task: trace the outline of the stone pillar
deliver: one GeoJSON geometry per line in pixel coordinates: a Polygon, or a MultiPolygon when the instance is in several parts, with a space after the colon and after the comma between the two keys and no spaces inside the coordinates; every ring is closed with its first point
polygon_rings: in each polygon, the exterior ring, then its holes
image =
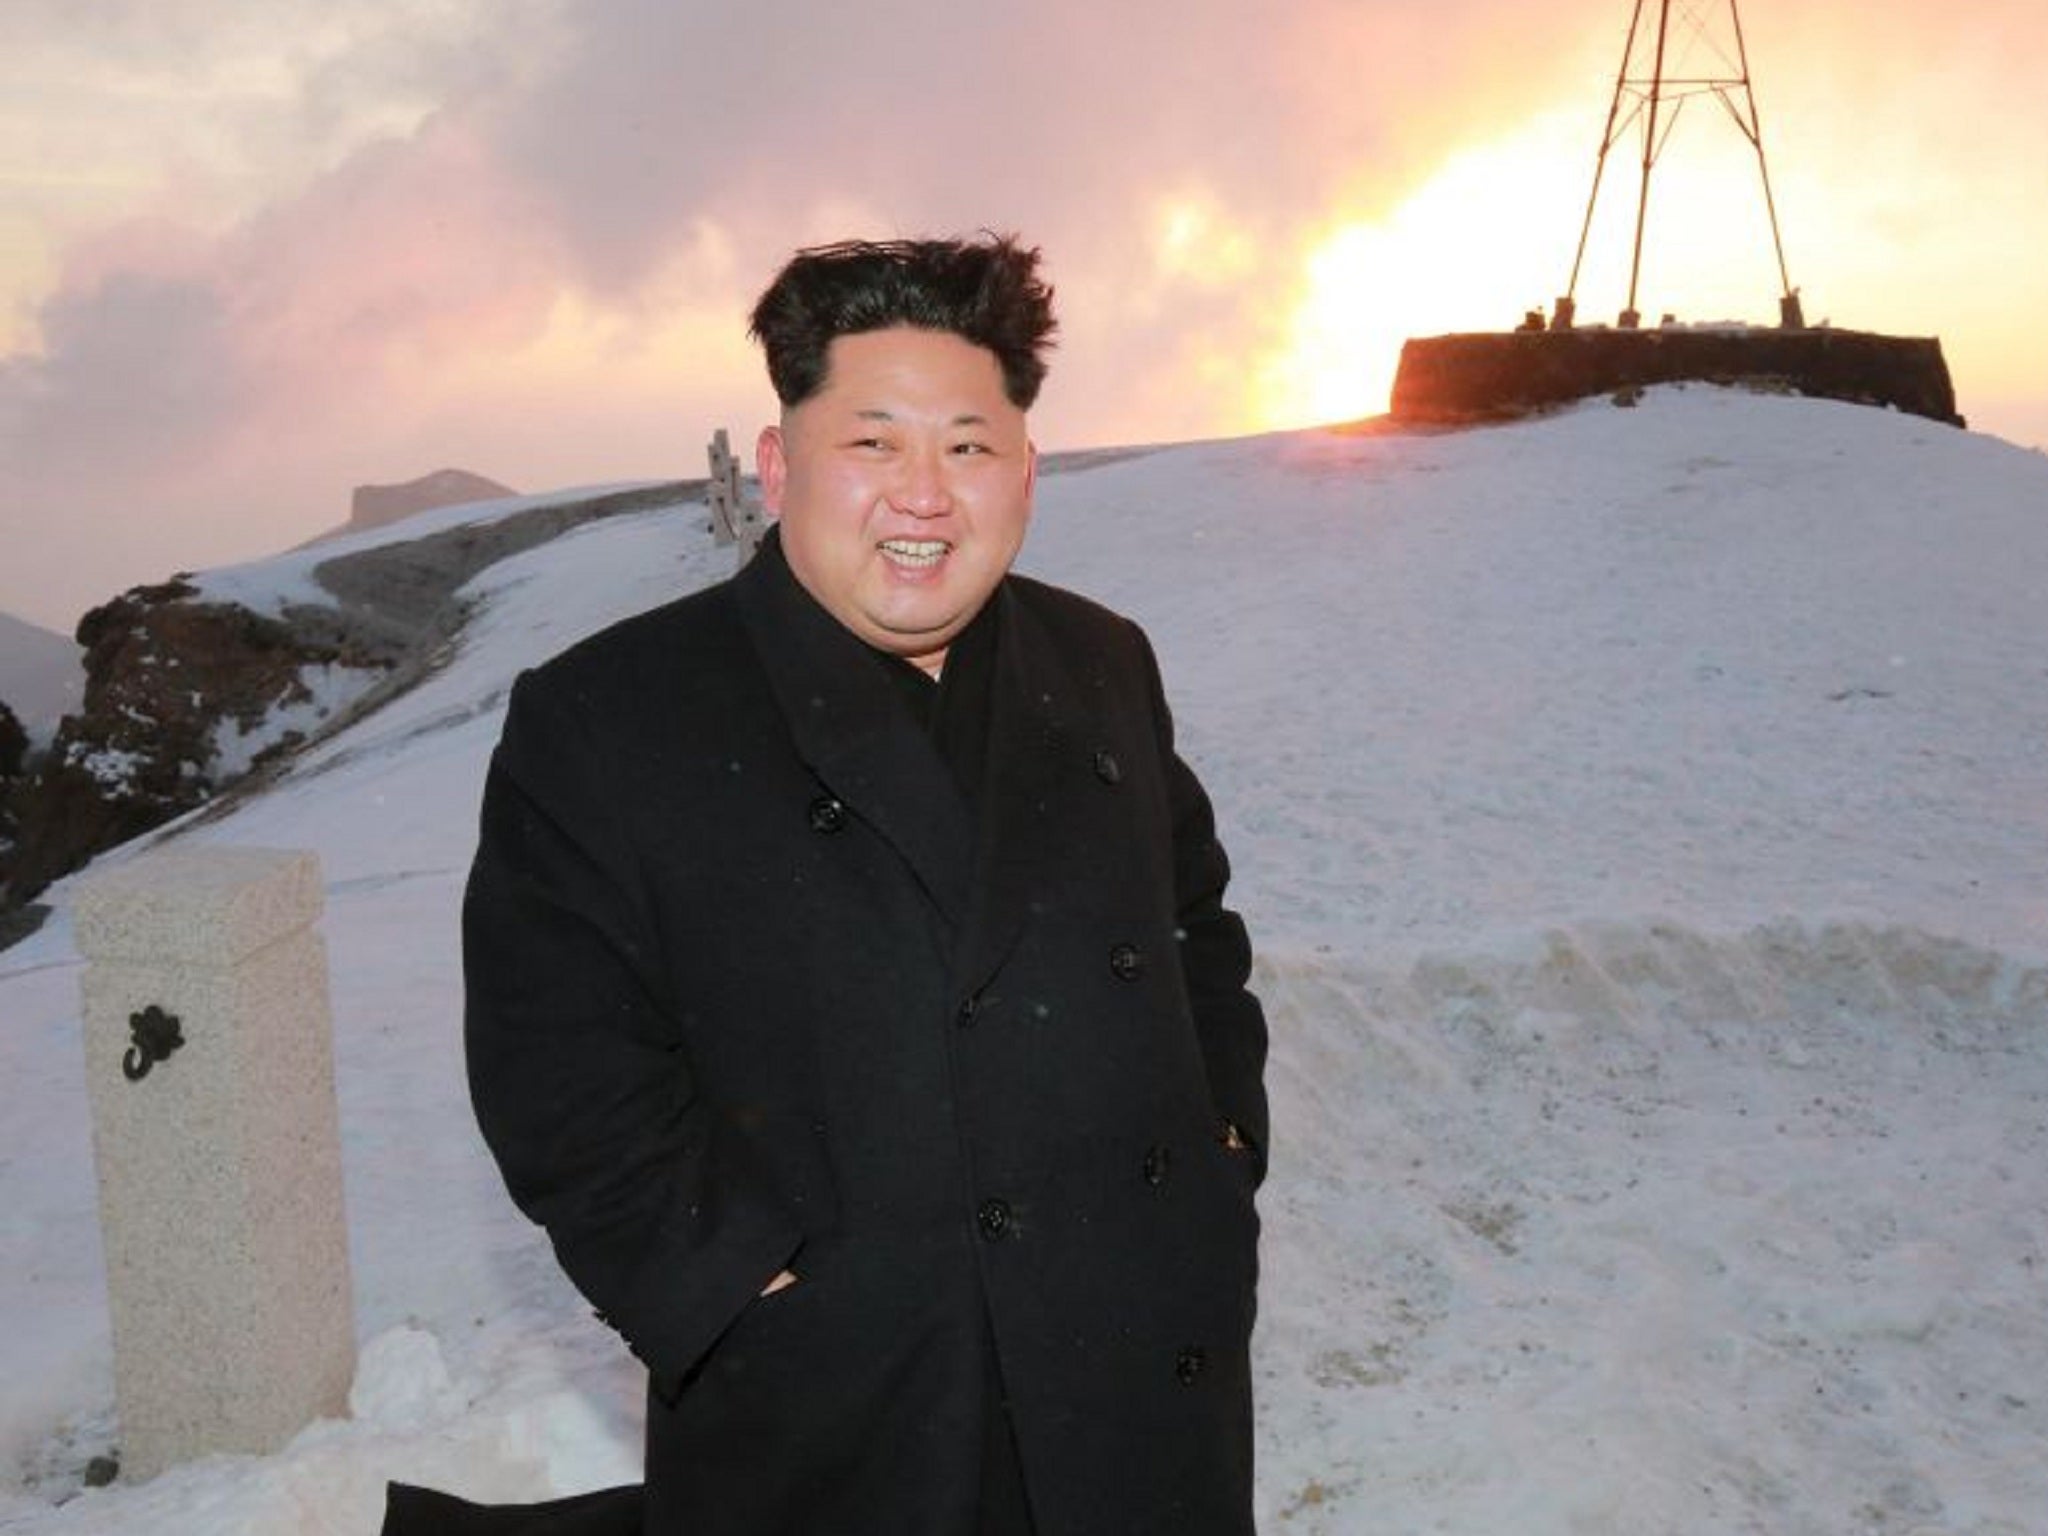
{"type": "Polygon", "coordinates": [[[750,505],[744,496],[739,462],[731,451],[727,429],[718,428],[707,448],[710,474],[708,482],[707,501],[711,511],[715,543],[738,545],[738,565],[743,567],[757,551],[766,529],[766,521],[761,509],[750,505]]]}
{"type": "Polygon", "coordinates": [[[207,1453],[273,1451],[312,1418],[343,1415],[354,1366],[354,1340],[324,948],[314,926],[322,911],[322,880],[313,854],[227,847],[176,847],[156,850],[80,881],[74,906],[76,943],[86,962],[83,983],[85,1049],[113,1334],[123,1476],[140,1479],[207,1453]]]}

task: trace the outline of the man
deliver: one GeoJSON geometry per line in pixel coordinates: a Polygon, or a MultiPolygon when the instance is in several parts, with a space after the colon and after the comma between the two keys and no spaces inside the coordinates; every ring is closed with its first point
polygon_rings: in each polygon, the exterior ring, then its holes
{"type": "Polygon", "coordinates": [[[783,413],[757,444],[763,502],[778,526],[736,579],[614,627],[519,680],[490,774],[465,914],[468,1060],[477,1115],[515,1201],[548,1231],[563,1268],[650,1371],[644,1528],[661,1536],[1245,1535],[1252,1530],[1249,1342],[1265,1135],[1265,1031],[1206,796],[1177,756],[1152,654],[1135,626],[1079,598],[1008,573],[1030,520],[1036,456],[1026,428],[1055,321],[1034,251],[988,239],[840,244],[797,254],[753,312],[783,413]]]}

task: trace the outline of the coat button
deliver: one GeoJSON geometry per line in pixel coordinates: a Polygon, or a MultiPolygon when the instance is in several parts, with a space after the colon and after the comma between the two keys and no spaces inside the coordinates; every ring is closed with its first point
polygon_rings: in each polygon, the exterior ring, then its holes
{"type": "Polygon", "coordinates": [[[1163,1145],[1154,1145],[1145,1153],[1142,1165],[1143,1178],[1148,1185],[1156,1189],[1166,1184],[1170,1168],[1170,1149],[1163,1145]]]}
{"type": "Polygon", "coordinates": [[[811,802],[808,811],[809,825],[814,832],[825,834],[836,833],[844,827],[846,814],[844,804],[833,796],[821,796],[811,802]]]}
{"type": "Polygon", "coordinates": [[[978,996],[971,995],[960,1001],[955,1014],[955,1024],[963,1028],[971,1027],[976,1021],[982,1005],[978,996]]]}
{"type": "Polygon", "coordinates": [[[1206,1368],[1206,1352],[1200,1346],[1187,1346],[1178,1351],[1175,1363],[1175,1375],[1182,1385],[1192,1386],[1206,1368]]]}
{"type": "Polygon", "coordinates": [[[1106,749],[1095,752],[1092,762],[1093,771],[1100,780],[1108,785],[1114,786],[1121,782],[1122,775],[1120,763],[1113,753],[1106,749]]]}
{"type": "Polygon", "coordinates": [[[1011,1229],[1013,1217],[1011,1210],[1005,1201],[998,1199],[987,1199],[979,1205],[976,1216],[978,1229],[984,1241],[995,1242],[1007,1235],[1011,1229]]]}
{"type": "Polygon", "coordinates": [[[1137,980],[1143,971],[1144,962],[1142,953],[1136,945],[1128,943],[1119,943],[1111,948],[1108,959],[1111,971],[1119,979],[1127,982],[1137,980]]]}

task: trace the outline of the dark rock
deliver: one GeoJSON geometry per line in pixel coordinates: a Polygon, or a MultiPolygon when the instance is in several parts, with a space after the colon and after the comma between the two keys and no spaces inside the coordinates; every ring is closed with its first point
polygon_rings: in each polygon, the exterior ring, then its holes
{"type": "Polygon", "coordinates": [[[256,733],[275,710],[313,702],[302,669],[326,665],[385,671],[398,659],[388,648],[302,634],[292,625],[229,603],[201,601],[189,580],[136,588],[88,612],[78,625],[77,641],[86,648],[86,684],[82,710],[63,719],[39,772],[13,796],[18,832],[6,872],[8,897],[25,900],[101,851],[203,804],[241,764],[221,765],[217,748],[224,725],[256,733]]]}
{"type": "MultiPolygon", "coordinates": [[[[5,875],[19,841],[19,824],[14,801],[24,770],[28,744],[27,732],[6,703],[0,701],[0,881],[4,881],[5,875]]],[[[0,939],[0,947],[4,947],[4,939],[0,939]]]]}
{"type": "Polygon", "coordinates": [[[21,774],[28,746],[28,734],[6,701],[0,701],[0,786],[21,774]]]}
{"type": "Polygon", "coordinates": [[[14,908],[0,907],[0,950],[4,950],[14,944],[33,935],[42,927],[52,911],[47,905],[33,902],[25,906],[14,908]]]}

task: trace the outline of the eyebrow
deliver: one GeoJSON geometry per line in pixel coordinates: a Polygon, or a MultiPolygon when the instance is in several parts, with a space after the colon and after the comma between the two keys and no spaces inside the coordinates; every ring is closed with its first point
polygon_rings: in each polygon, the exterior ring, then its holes
{"type": "MultiPolygon", "coordinates": [[[[866,421],[891,422],[897,420],[890,411],[879,408],[867,408],[855,411],[856,419],[866,421]]],[[[954,417],[949,424],[956,427],[965,426],[986,426],[989,420],[979,413],[969,412],[954,417]]]]}

